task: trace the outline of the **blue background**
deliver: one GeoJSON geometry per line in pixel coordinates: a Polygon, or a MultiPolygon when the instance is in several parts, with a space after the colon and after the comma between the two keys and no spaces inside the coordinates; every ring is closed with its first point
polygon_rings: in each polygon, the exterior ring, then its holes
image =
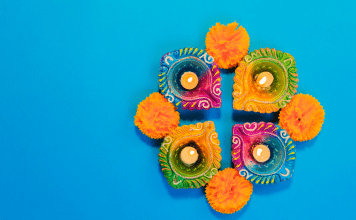
{"type": "MultiPolygon", "coordinates": [[[[356,46],[354,1],[311,1],[294,3],[294,1],[211,1],[147,1],[137,2],[112,0],[82,1],[37,1],[1,0],[0,5],[0,220],[21,219],[195,219],[355,219],[356,190],[355,163],[356,146],[354,141],[355,133],[355,58],[356,46]],[[185,190],[175,190],[168,185],[160,170],[157,154],[160,142],[147,138],[134,126],[133,119],[138,103],[151,93],[157,91],[157,78],[161,56],[168,52],[185,47],[205,48],[205,36],[211,26],[218,22],[225,24],[236,21],[248,30],[250,38],[250,51],[264,47],[275,48],[291,54],[295,57],[300,81],[298,92],[311,94],[321,102],[326,112],[326,119],[320,135],[311,141],[297,144],[297,157],[294,176],[291,180],[271,186],[255,186],[251,199],[242,210],[232,215],[223,215],[214,211],[206,201],[203,189],[185,190]]],[[[222,168],[231,167],[231,127],[236,123],[259,121],[277,122],[278,114],[246,113],[232,110],[232,99],[233,71],[222,71],[222,108],[205,111],[181,112],[181,125],[210,120],[215,122],[222,150],[222,168]]]]}

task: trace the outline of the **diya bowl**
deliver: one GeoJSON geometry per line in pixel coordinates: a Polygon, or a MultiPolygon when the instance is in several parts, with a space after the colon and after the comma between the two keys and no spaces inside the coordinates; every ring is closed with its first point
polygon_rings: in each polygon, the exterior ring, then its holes
{"type": "Polygon", "coordinates": [[[271,123],[259,122],[261,123],[253,122],[254,123],[237,124],[233,126],[232,147],[232,156],[233,164],[240,174],[253,183],[258,184],[274,184],[291,178],[294,168],[296,156],[296,151],[294,143],[286,131],[282,129],[277,125],[271,123]]]}
{"type": "Polygon", "coordinates": [[[174,130],[167,136],[165,138],[161,146],[159,154],[159,161],[162,171],[168,182],[173,188],[199,188],[207,184],[214,175],[216,175],[220,167],[221,155],[221,149],[219,146],[218,134],[215,130],[214,122],[208,121],[203,123],[198,123],[194,125],[185,125],[174,130]]]}
{"type": "Polygon", "coordinates": [[[221,80],[220,71],[214,62],[214,58],[208,55],[204,50],[195,48],[184,48],[166,54],[162,57],[159,78],[159,88],[161,93],[172,103],[179,108],[192,110],[196,109],[201,110],[201,109],[220,108],[222,103],[221,100],[221,80]]]}
{"type": "Polygon", "coordinates": [[[239,64],[235,71],[233,98],[234,96],[233,107],[236,110],[253,111],[263,113],[268,113],[275,112],[284,107],[292,98],[296,92],[298,79],[297,78],[297,71],[294,58],[289,54],[274,49],[264,48],[248,53],[239,64]]]}

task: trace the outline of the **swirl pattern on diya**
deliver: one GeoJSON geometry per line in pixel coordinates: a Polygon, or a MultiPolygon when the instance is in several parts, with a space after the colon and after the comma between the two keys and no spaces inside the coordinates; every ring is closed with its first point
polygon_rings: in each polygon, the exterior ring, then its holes
{"type": "Polygon", "coordinates": [[[221,155],[221,149],[219,145],[218,135],[215,131],[215,125],[211,120],[203,123],[198,123],[194,125],[185,125],[174,130],[165,138],[161,146],[159,154],[159,161],[164,175],[171,186],[175,188],[199,188],[207,184],[214,175],[216,175],[220,167],[221,155]],[[180,156],[184,148],[186,147],[195,149],[199,156],[194,164],[190,165],[185,164],[180,156]]]}
{"type": "Polygon", "coordinates": [[[296,151],[294,143],[285,130],[281,129],[277,124],[261,122],[260,123],[252,122],[254,123],[237,124],[233,126],[232,149],[232,159],[235,167],[243,177],[256,184],[272,184],[286,180],[291,178],[294,168],[296,155],[296,151]],[[260,162],[255,149],[260,147],[260,146],[264,147],[268,152],[266,161],[260,162]]]}
{"type": "Polygon", "coordinates": [[[237,110],[253,111],[263,113],[269,113],[278,111],[281,108],[285,107],[290,101],[296,92],[297,84],[298,81],[297,76],[298,76],[294,58],[290,54],[275,50],[276,49],[263,48],[251,52],[243,58],[235,72],[233,98],[234,96],[233,108],[237,110]]]}
{"type": "Polygon", "coordinates": [[[221,80],[220,71],[214,61],[213,57],[209,56],[204,50],[200,50],[196,48],[184,48],[166,54],[162,57],[159,78],[159,88],[161,93],[172,103],[177,107],[191,110],[195,109],[202,110],[200,109],[220,108],[222,103],[221,98],[221,80]],[[186,73],[191,73],[197,76],[197,83],[196,88],[188,89],[181,83],[182,76],[186,73]]]}

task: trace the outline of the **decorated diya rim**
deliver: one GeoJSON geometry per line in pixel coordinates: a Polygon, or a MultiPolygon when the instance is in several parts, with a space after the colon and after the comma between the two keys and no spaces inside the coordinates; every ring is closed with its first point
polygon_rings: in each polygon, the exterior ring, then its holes
{"type": "MultiPolygon", "coordinates": [[[[296,67],[294,57],[288,53],[283,52],[275,49],[265,48],[260,48],[262,49],[255,50],[246,55],[235,70],[233,98],[234,98],[233,107],[236,110],[255,111],[253,112],[268,113],[275,112],[287,105],[297,91],[298,76],[296,67]],[[267,100],[263,98],[264,94],[255,96],[249,99],[249,91],[246,85],[257,79],[251,77],[252,69],[257,65],[263,65],[263,63],[271,65],[270,70],[271,79],[273,82],[273,75],[276,80],[276,73],[279,72],[279,76],[284,75],[281,79],[283,82],[277,86],[280,91],[272,97],[267,100]]],[[[272,86],[276,86],[276,84],[274,85],[272,81],[272,86]]],[[[256,92],[257,88],[253,90],[256,92]]]]}
{"type": "Polygon", "coordinates": [[[214,62],[214,58],[202,49],[194,48],[190,48],[185,48],[173,51],[166,54],[162,57],[159,78],[159,87],[160,93],[164,95],[169,101],[179,108],[192,110],[197,109],[197,110],[215,108],[220,108],[222,104],[221,95],[221,79],[219,67],[214,62]],[[193,95],[184,96],[174,88],[174,83],[169,80],[180,68],[179,66],[182,62],[186,62],[189,67],[189,63],[194,70],[192,62],[199,66],[201,70],[204,69],[204,73],[207,78],[205,84],[209,85],[202,85],[203,83],[197,81],[198,87],[203,87],[208,91],[197,93],[193,95]]]}
{"type": "Polygon", "coordinates": [[[159,162],[162,168],[162,171],[168,182],[173,188],[199,188],[207,184],[213,176],[217,174],[220,167],[221,157],[221,149],[219,145],[218,135],[215,129],[215,125],[211,120],[203,123],[199,123],[192,125],[184,125],[173,130],[169,135],[165,137],[159,151],[159,162]],[[182,152],[182,150],[187,147],[192,147],[196,149],[199,155],[196,163],[190,166],[186,165],[180,156],[182,152]]]}
{"type": "MultiPolygon", "coordinates": [[[[261,123],[254,122],[252,123],[238,124],[233,126],[232,149],[232,160],[235,167],[239,172],[241,176],[243,176],[248,180],[255,184],[272,184],[286,180],[292,177],[296,156],[296,150],[294,142],[287,133],[286,131],[279,126],[272,123],[260,122],[261,123]],[[275,140],[273,145],[267,145],[271,154],[270,159],[265,162],[261,163],[253,160],[254,156],[252,150],[258,144],[252,144],[250,140],[256,136],[267,137],[275,140]],[[277,164],[273,165],[274,169],[265,171],[264,168],[269,166],[275,163],[277,164]]],[[[256,140],[263,142],[263,138],[257,138],[256,140]]]]}

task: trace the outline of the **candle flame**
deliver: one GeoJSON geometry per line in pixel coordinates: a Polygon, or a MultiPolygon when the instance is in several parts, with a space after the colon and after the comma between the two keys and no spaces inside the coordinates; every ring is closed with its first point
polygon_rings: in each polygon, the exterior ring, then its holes
{"type": "Polygon", "coordinates": [[[193,155],[195,154],[195,151],[191,150],[193,151],[190,151],[190,154],[193,155]]]}
{"type": "Polygon", "coordinates": [[[267,77],[265,76],[259,81],[259,85],[260,83],[261,85],[265,83],[267,81],[267,77]]]}

